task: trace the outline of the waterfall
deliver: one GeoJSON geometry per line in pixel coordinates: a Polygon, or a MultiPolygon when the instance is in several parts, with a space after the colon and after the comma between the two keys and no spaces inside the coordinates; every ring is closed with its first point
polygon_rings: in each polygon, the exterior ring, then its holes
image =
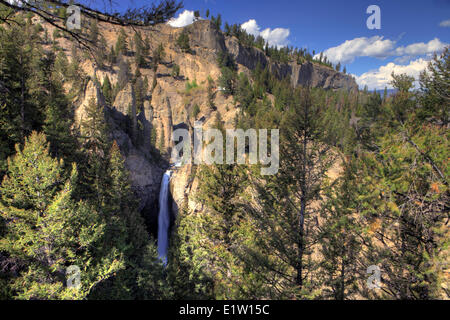
{"type": "Polygon", "coordinates": [[[168,200],[169,192],[169,186],[171,175],[171,171],[166,171],[162,178],[161,187],[159,198],[159,205],[158,228],[158,253],[159,257],[165,266],[167,263],[168,239],[170,220],[169,202],[168,200]]]}

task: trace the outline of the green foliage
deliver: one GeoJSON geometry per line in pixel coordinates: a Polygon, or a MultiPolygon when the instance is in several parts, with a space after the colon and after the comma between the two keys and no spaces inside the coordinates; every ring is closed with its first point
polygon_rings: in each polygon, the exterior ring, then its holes
{"type": "Polygon", "coordinates": [[[432,62],[429,64],[428,69],[423,72],[420,77],[420,96],[422,107],[422,109],[418,111],[419,118],[425,120],[433,122],[435,121],[439,122],[444,127],[448,125],[450,109],[449,104],[449,100],[450,82],[449,78],[450,68],[450,50],[447,46],[441,56],[435,56],[432,62]]]}
{"type": "Polygon", "coordinates": [[[190,82],[191,81],[187,81],[185,87],[185,92],[188,93],[192,90],[197,88],[199,87],[196,80],[195,79],[190,82]]]}
{"type": "Polygon", "coordinates": [[[217,17],[211,16],[211,20],[214,25],[215,26],[217,30],[221,30],[222,22],[222,18],[221,13],[220,15],[219,13],[217,17]]]}
{"type": "Polygon", "coordinates": [[[102,89],[103,96],[105,97],[105,100],[108,105],[112,105],[113,103],[113,90],[112,85],[108,76],[106,75],[103,80],[102,89]]]}
{"type": "Polygon", "coordinates": [[[249,268],[264,270],[266,286],[269,291],[270,297],[285,298],[301,297],[305,298],[315,296],[320,289],[315,282],[318,277],[310,275],[315,274],[316,263],[311,257],[312,253],[311,248],[316,239],[317,231],[314,220],[318,213],[313,203],[320,199],[320,195],[325,189],[326,173],[334,161],[334,156],[329,146],[323,143],[322,113],[308,89],[294,91],[295,102],[291,109],[284,112],[280,127],[281,131],[280,144],[280,168],[278,174],[257,179],[254,186],[258,194],[256,204],[247,206],[246,211],[251,215],[260,231],[261,238],[257,244],[257,248],[250,249],[245,259],[249,268]],[[267,283],[274,283],[272,288],[267,283]]]}
{"type": "Polygon", "coordinates": [[[365,275],[361,273],[358,264],[358,256],[362,248],[362,245],[358,238],[363,234],[360,221],[359,220],[358,203],[354,196],[357,192],[357,182],[355,176],[355,162],[351,160],[349,161],[344,161],[344,173],[334,184],[332,188],[327,192],[327,200],[322,207],[321,217],[324,222],[321,227],[319,238],[320,240],[320,252],[322,256],[320,267],[323,271],[320,276],[325,287],[323,291],[324,297],[339,300],[344,300],[356,293],[358,286],[364,286],[365,275]]]}
{"type": "Polygon", "coordinates": [[[136,111],[138,115],[143,109],[144,102],[147,96],[148,86],[148,80],[146,77],[142,78],[141,74],[139,69],[136,69],[136,72],[134,78],[134,83],[133,85],[135,97],[136,111]]]}
{"type": "Polygon", "coordinates": [[[176,43],[179,48],[184,52],[190,52],[191,48],[190,50],[189,36],[187,32],[186,31],[182,31],[184,32],[181,32],[177,39],[176,43]]]}
{"type": "Polygon", "coordinates": [[[226,96],[232,95],[234,92],[234,74],[232,70],[228,68],[224,67],[220,69],[222,73],[218,80],[218,86],[222,88],[223,92],[226,96]]]}
{"type": "Polygon", "coordinates": [[[147,64],[146,60],[146,56],[148,56],[149,52],[148,53],[149,50],[148,43],[145,43],[139,31],[137,31],[134,35],[135,55],[135,63],[137,68],[145,67],[147,64]]]}
{"type": "Polygon", "coordinates": [[[119,33],[115,47],[115,54],[118,56],[122,55],[126,55],[128,51],[127,35],[123,29],[122,28],[119,32],[119,33]]]}
{"type": "Polygon", "coordinates": [[[176,64],[174,64],[172,68],[171,75],[172,77],[177,78],[180,76],[180,66],[176,64]]]}
{"type": "Polygon", "coordinates": [[[193,118],[196,119],[200,112],[200,106],[199,108],[198,104],[195,104],[193,108],[192,115],[193,118]]]}
{"type": "Polygon", "coordinates": [[[209,107],[211,110],[215,110],[216,108],[214,102],[214,95],[215,97],[214,89],[215,85],[214,80],[210,77],[212,76],[208,76],[207,97],[209,107]]]}
{"type": "Polygon", "coordinates": [[[236,92],[235,96],[237,101],[241,103],[241,107],[245,110],[247,110],[254,99],[253,93],[253,89],[248,78],[244,73],[240,73],[237,80],[236,91],[236,92]]]}
{"type": "Polygon", "coordinates": [[[6,235],[0,240],[0,250],[8,253],[8,257],[14,264],[21,265],[20,272],[9,281],[14,296],[21,299],[80,299],[86,297],[95,280],[96,273],[104,266],[89,262],[93,257],[92,246],[99,237],[104,227],[95,212],[88,209],[84,203],[73,203],[71,196],[77,175],[77,169],[73,164],[71,176],[65,177],[62,162],[49,156],[49,147],[44,135],[33,132],[25,141],[24,148],[16,147],[17,154],[8,161],[8,174],[4,179],[0,188],[2,196],[0,204],[0,212],[7,225],[6,235]],[[81,290],[71,289],[66,286],[65,271],[68,266],[77,264],[84,272],[90,263],[89,271],[81,277],[81,290]]]}
{"type": "Polygon", "coordinates": [[[156,73],[157,71],[158,66],[163,60],[165,56],[165,52],[163,44],[159,44],[157,48],[154,50],[153,55],[152,63],[154,72],[156,73]]]}

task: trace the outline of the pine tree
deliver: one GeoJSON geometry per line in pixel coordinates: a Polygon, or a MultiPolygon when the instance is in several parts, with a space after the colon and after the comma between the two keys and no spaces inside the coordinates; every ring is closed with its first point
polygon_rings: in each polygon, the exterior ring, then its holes
{"type": "Polygon", "coordinates": [[[112,105],[113,101],[113,97],[112,86],[109,78],[106,74],[103,80],[102,89],[103,96],[105,97],[105,100],[108,105],[112,105]]]}
{"type": "Polygon", "coordinates": [[[285,111],[281,122],[280,167],[278,174],[264,178],[255,177],[253,181],[254,187],[258,194],[255,205],[246,205],[246,212],[252,217],[261,233],[261,238],[257,245],[258,249],[250,249],[246,257],[248,266],[265,273],[265,280],[267,284],[272,282],[272,288],[268,287],[271,297],[286,298],[291,297],[313,297],[315,286],[312,275],[316,267],[316,262],[311,259],[311,245],[315,242],[317,237],[316,219],[318,212],[313,203],[319,199],[325,187],[326,174],[334,160],[333,152],[330,147],[323,142],[323,136],[324,130],[321,119],[321,111],[313,101],[309,89],[296,89],[295,94],[295,103],[291,109],[285,111]]]}
{"type": "Polygon", "coordinates": [[[327,200],[322,206],[321,216],[323,220],[319,237],[321,246],[320,252],[322,261],[320,265],[322,270],[323,283],[326,287],[324,294],[326,298],[331,297],[337,300],[342,300],[353,298],[358,285],[357,281],[358,277],[362,273],[358,265],[358,254],[362,247],[359,237],[362,235],[361,225],[359,221],[358,203],[355,197],[357,190],[355,175],[355,166],[351,159],[344,160],[344,173],[327,193],[327,200]]]}
{"type": "Polygon", "coordinates": [[[156,74],[158,66],[160,64],[161,64],[165,56],[165,52],[163,44],[162,43],[158,45],[158,47],[154,50],[153,55],[152,63],[153,65],[153,69],[156,74]]]}
{"type": "Polygon", "coordinates": [[[450,85],[448,80],[450,71],[450,48],[447,46],[441,56],[436,55],[425,71],[421,74],[420,79],[421,102],[423,107],[418,114],[420,118],[429,120],[434,119],[443,127],[448,126],[450,109],[449,106],[449,97],[450,85]]]}
{"type": "Polygon", "coordinates": [[[234,92],[234,75],[233,71],[229,68],[225,67],[221,67],[221,75],[218,80],[218,85],[223,89],[223,93],[227,96],[232,95],[234,92]]]}
{"type": "MultiPolygon", "coordinates": [[[[0,212],[6,223],[6,236],[0,240],[0,249],[8,254],[12,262],[22,266],[16,277],[12,278],[10,284],[15,296],[21,299],[77,299],[86,297],[99,271],[89,248],[98,238],[103,228],[96,213],[86,209],[85,205],[72,203],[71,196],[77,175],[77,170],[74,164],[70,177],[65,177],[62,161],[50,157],[48,144],[44,135],[34,132],[25,141],[23,149],[16,145],[17,154],[8,160],[8,174],[4,179],[0,188],[1,192],[0,212]],[[89,263],[88,274],[81,274],[81,288],[77,290],[66,287],[66,268],[71,265],[77,265],[83,272],[89,263]]],[[[115,271],[113,266],[110,270],[115,271]]]]}
{"type": "Polygon", "coordinates": [[[247,76],[243,73],[241,73],[238,77],[236,89],[236,100],[241,103],[241,107],[246,111],[249,106],[254,98],[253,93],[253,89],[251,85],[247,76]]]}
{"type": "MultiPolygon", "coordinates": [[[[105,172],[105,179],[107,182],[107,188],[104,200],[99,209],[104,220],[105,230],[98,249],[100,256],[107,256],[114,254],[116,259],[123,268],[117,271],[115,275],[92,293],[92,298],[113,299],[130,299],[135,297],[135,291],[139,289],[138,274],[142,272],[140,268],[146,268],[150,267],[144,260],[148,244],[148,235],[144,226],[144,222],[137,209],[138,205],[131,187],[130,178],[117,142],[114,141],[108,153],[107,168],[105,172]]],[[[141,290],[148,290],[148,288],[142,287],[141,290]]]]}
{"type": "Polygon", "coordinates": [[[137,113],[138,113],[143,110],[144,98],[145,100],[146,93],[144,90],[144,82],[142,78],[141,73],[139,69],[136,69],[136,72],[134,78],[134,86],[133,84],[134,90],[136,107],[137,113]]]}
{"type": "Polygon", "coordinates": [[[207,96],[209,108],[212,110],[215,110],[216,108],[215,104],[214,103],[214,95],[215,97],[214,88],[215,86],[214,81],[211,76],[208,76],[208,77],[207,96]]]}
{"type": "MultiPolygon", "coordinates": [[[[43,68],[51,69],[51,62],[47,58],[41,59],[44,54],[36,39],[30,37],[32,33],[28,30],[31,26],[21,28],[15,24],[9,28],[0,33],[0,40],[2,44],[0,48],[0,86],[1,90],[0,99],[0,177],[4,174],[6,167],[6,158],[14,153],[14,147],[16,143],[23,143],[25,136],[29,135],[32,130],[39,130],[43,124],[44,118],[46,97],[42,88],[43,81],[42,74],[46,72],[43,68]]],[[[45,84],[50,80],[45,79],[45,84]]],[[[22,23],[19,19],[18,24],[22,23]]]]}
{"type": "Polygon", "coordinates": [[[180,75],[180,66],[176,64],[174,64],[172,68],[171,76],[175,78],[178,78],[180,75]]]}
{"type": "Polygon", "coordinates": [[[190,52],[190,47],[189,36],[187,32],[183,31],[184,32],[181,32],[177,39],[176,43],[179,48],[184,52],[190,52]]]}
{"type": "Polygon", "coordinates": [[[383,117],[376,123],[375,140],[377,148],[371,152],[365,153],[362,161],[360,177],[363,188],[359,190],[358,199],[362,202],[363,214],[366,220],[372,238],[364,251],[366,264],[379,266],[382,273],[382,290],[378,292],[364,292],[365,296],[372,298],[385,297],[399,299],[435,299],[443,296],[442,286],[443,276],[442,262],[445,257],[445,220],[449,217],[444,207],[448,200],[448,173],[443,169],[448,158],[448,139],[440,126],[423,126],[416,114],[421,112],[414,94],[409,91],[412,87],[413,79],[405,75],[393,75],[393,85],[399,91],[383,105],[383,117]]]}
{"type": "Polygon", "coordinates": [[[91,99],[85,110],[86,114],[86,118],[81,122],[81,140],[82,148],[86,153],[86,158],[83,163],[80,187],[79,193],[89,199],[94,199],[99,206],[103,201],[106,195],[108,182],[106,173],[108,154],[110,147],[110,141],[103,107],[96,103],[94,99],[91,99]]]}
{"type": "Polygon", "coordinates": [[[127,55],[128,51],[127,35],[123,29],[121,29],[119,33],[115,47],[115,52],[117,56],[123,55],[127,55]]]}
{"type": "Polygon", "coordinates": [[[137,31],[134,35],[135,53],[135,63],[137,68],[144,67],[145,67],[146,63],[145,57],[144,46],[144,45],[141,34],[137,31]]]}
{"type": "Polygon", "coordinates": [[[217,29],[217,30],[221,30],[222,22],[222,18],[221,14],[218,14],[217,18],[214,19],[214,23],[217,29]]]}
{"type": "Polygon", "coordinates": [[[111,46],[111,47],[108,54],[107,59],[108,62],[111,67],[117,62],[117,56],[115,50],[113,46],[111,46]]]}

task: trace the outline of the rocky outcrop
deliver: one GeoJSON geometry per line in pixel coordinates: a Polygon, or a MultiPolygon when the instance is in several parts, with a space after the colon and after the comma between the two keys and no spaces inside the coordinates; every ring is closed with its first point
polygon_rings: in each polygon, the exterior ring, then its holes
{"type": "Polygon", "coordinates": [[[251,70],[257,69],[256,68],[259,63],[264,69],[269,63],[269,59],[265,56],[264,52],[256,48],[251,48],[245,47],[240,44],[237,39],[233,37],[226,38],[226,47],[228,52],[233,56],[236,63],[242,65],[251,70]]]}
{"type": "Polygon", "coordinates": [[[307,62],[301,65],[292,65],[291,80],[294,86],[300,85],[304,86],[319,87],[326,89],[335,89],[357,90],[358,87],[354,79],[350,76],[336,71],[328,67],[311,63],[312,62],[307,62]]]}
{"type": "Polygon", "coordinates": [[[209,49],[215,52],[221,52],[226,50],[225,40],[223,35],[210,20],[200,20],[185,28],[188,33],[189,33],[190,37],[191,46],[205,49],[209,49]]]}
{"type": "Polygon", "coordinates": [[[306,62],[300,65],[295,62],[287,64],[273,63],[259,48],[251,48],[242,46],[236,38],[232,37],[228,37],[225,42],[227,50],[234,58],[237,64],[244,66],[250,70],[254,70],[258,64],[264,68],[268,66],[273,73],[280,79],[289,78],[293,86],[303,86],[320,87],[326,89],[342,89],[350,91],[357,90],[358,87],[355,81],[351,76],[340,73],[331,68],[311,62],[306,62]]]}

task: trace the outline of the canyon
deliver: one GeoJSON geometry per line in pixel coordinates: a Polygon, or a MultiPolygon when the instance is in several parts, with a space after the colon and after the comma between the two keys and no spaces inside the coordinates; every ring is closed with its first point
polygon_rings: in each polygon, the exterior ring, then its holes
{"type": "MultiPolygon", "coordinates": [[[[133,86],[129,83],[117,95],[111,105],[106,103],[99,82],[94,80],[108,76],[113,85],[118,82],[119,67],[99,68],[93,58],[84,54],[81,66],[86,77],[85,85],[82,94],[74,99],[76,126],[86,117],[86,107],[92,99],[103,106],[107,115],[111,138],[117,141],[129,172],[133,189],[139,200],[139,209],[145,218],[149,231],[156,236],[158,224],[158,198],[163,174],[170,165],[169,156],[174,144],[171,138],[174,130],[182,128],[192,132],[196,121],[203,122],[203,128],[209,128],[219,114],[226,128],[234,129],[234,119],[240,110],[232,96],[227,97],[217,88],[214,97],[215,111],[208,107],[207,81],[209,77],[217,81],[221,73],[217,60],[219,53],[228,52],[234,59],[240,72],[250,75],[257,66],[266,67],[280,79],[288,78],[293,86],[304,86],[319,87],[330,90],[356,91],[358,87],[353,77],[336,71],[329,67],[312,62],[284,64],[272,61],[263,51],[253,47],[246,47],[240,44],[237,38],[226,36],[209,20],[199,20],[184,28],[174,28],[166,24],[139,28],[139,32],[149,40],[151,51],[160,44],[164,45],[165,56],[155,72],[152,68],[141,68],[140,73],[156,86],[145,97],[142,110],[137,111],[133,86]],[[177,47],[176,40],[183,31],[188,34],[191,48],[190,52],[184,52],[177,47]],[[170,74],[174,64],[180,67],[180,75],[175,77],[170,74]],[[188,81],[194,81],[199,85],[191,90],[185,89],[188,81]],[[194,117],[193,112],[194,106],[198,106],[200,110],[194,117]]],[[[201,211],[203,206],[196,201],[194,195],[198,185],[195,175],[195,167],[189,164],[179,168],[174,168],[170,182],[171,224],[182,207],[192,212],[201,211]]],[[[108,48],[115,45],[120,29],[124,30],[129,39],[133,38],[134,28],[98,23],[99,32],[106,40],[108,48]]],[[[75,43],[74,39],[59,38],[58,43],[70,61],[71,57],[71,46],[75,43]]],[[[50,35],[55,29],[37,18],[50,35]]],[[[126,57],[135,73],[132,50],[126,57]]]]}

